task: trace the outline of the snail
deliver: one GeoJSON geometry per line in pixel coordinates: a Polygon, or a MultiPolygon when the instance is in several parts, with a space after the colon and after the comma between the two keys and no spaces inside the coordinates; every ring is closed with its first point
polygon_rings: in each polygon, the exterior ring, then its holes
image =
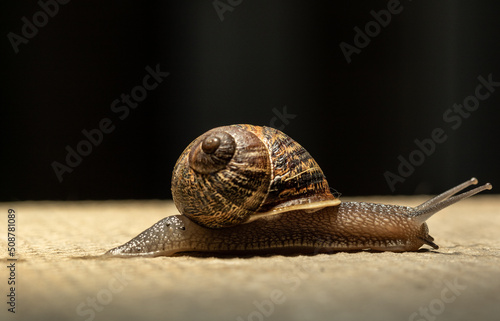
{"type": "Polygon", "coordinates": [[[482,191],[491,189],[492,185],[488,183],[457,195],[460,191],[479,182],[474,177],[416,207],[359,202],[341,202],[336,193],[332,193],[324,174],[316,162],[304,148],[286,134],[274,128],[249,125],[231,125],[212,129],[194,140],[182,153],[173,169],[172,192],[174,203],[181,214],[164,218],[126,243],[105,252],[107,256],[161,256],[196,255],[235,256],[281,254],[307,254],[370,250],[399,252],[416,251],[425,245],[438,249],[425,221],[437,212],[446,207],[482,191]]]}

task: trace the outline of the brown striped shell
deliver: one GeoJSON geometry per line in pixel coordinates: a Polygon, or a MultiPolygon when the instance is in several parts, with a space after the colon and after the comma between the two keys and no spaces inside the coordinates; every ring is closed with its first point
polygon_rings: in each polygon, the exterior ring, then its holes
{"type": "Polygon", "coordinates": [[[180,212],[202,226],[213,228],[228,227],[248,222],[260,217],[300,209],[311,211],[340,204],[340,200],[332,195],[325,177],[317,163],[304,148],[284,133],[273,128],[248,125],[233,125],[215,128],[205,133],[193,141],[180,156],[173,170],[172,193],[175,204],[180,212]]]}

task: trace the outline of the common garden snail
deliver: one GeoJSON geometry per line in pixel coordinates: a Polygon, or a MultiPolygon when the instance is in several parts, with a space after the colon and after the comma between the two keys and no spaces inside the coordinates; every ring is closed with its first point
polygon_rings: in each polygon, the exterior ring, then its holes
{"type": "Polygon", "coordinates": [[[128,242],[105,253],[111,256],[135,256],[216,255],[307,254],[343,251],[415,251],[425,244],[437,249],[434,238],[429,235],[426,220],[441,209],[482,191],[491,189],[492,185],[488,183],[460,194],[456,194],[471,185],[477,184],[477,180],[473,178],[415,207],[358,202],[342,202],[332,192],[320,167],[305,149],[287,135],[273,128],[248,125],[232,125],[212,129],[194,140],[182,153],[173,170],[172,193],[175,204],[181,214],[164,218],[128,242]]]}

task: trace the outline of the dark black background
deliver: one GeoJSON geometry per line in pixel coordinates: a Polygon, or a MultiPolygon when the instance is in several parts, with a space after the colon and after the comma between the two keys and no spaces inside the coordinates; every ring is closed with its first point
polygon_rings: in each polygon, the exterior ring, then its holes
{"type": "Polygon", "coordinates": [[[332,187],[345,195],[438,193],[472,176],[498,185],[500,86],[455,130],[442,119],[445,111],[474,93],[480,75],[500,82],[500,30],[499,7],[494,1],[401,1],[402,12],[392,16],[391,22],[347,63],[339,46],[342,41],[353,45],[354,27],[364,28],[366,23],[374,19],[369,11],[387,9],[387,1],[243,1],[220,19],[211,1],[72,1],[59,7],[59,12],[15,53],[8,39],[9,31],[21,35],[22,17],[32,18],[41,8],[36,1],[2,2],[1,79],[1,200],[54,199],[58,200],[170,198],[171,171],[177,158],[190,141],[212,127],[236,123],[270,125],[275,109],[296,115],[283,130],[308,149],[322,167],[332,187]],[[392,192],[383,175],[387,170],[397,174],[399,154],[406,158],[416,147],[414,140],[429,138],[433,129],[445,129],[448,138],[392,192]],[[63,181],[59,182],[51,165],[54,160],[64,164],[68,146],[75,148],[84,137],[81,131],[95,129],[103,118],[111,118],[116,127],[72,172],[63,175],[63,181]],[[142,83],[146,66],[157,66],[171,74],[122,121],[109,108],[113,101],[142,83]]]}

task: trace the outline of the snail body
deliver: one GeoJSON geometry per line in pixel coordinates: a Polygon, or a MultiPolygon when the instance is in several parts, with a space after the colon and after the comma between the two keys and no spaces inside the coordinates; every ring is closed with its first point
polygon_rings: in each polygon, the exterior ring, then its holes
{"type": "Polygon", "coordinates": [[[106,255],[123,256],[226,255],[295,254],[308,254],[367,250],[396,252],[415,251],[425,244],[437,249],[434,239],[429,233],[426,220],[441,209],[470,196],[493,187],[489,183],[455,196],[469,185],[477,184],[475,177],[415,207],[359,202],[342,202],[332,193],[324,175],[317,163],[303,147],[282,132],[272,128],[248,125],[233,125],[215,128],[195,139],[182,153],[174,168],[172,182],[172,194],[180,215],[166,217],[128,242],[108,251],[106,255]]]}

